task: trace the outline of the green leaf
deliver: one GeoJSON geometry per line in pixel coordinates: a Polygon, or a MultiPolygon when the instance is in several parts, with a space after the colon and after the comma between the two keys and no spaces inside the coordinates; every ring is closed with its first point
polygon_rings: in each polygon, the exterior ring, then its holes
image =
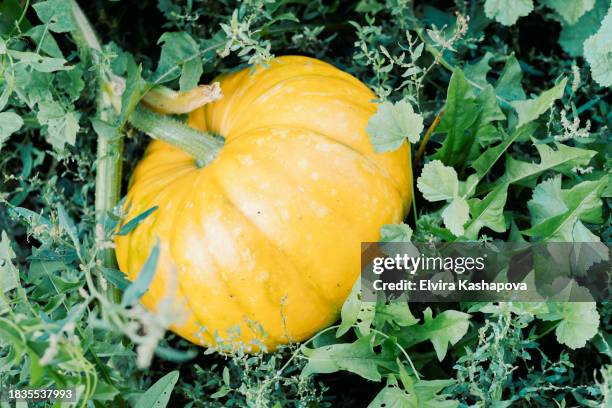
{"type": "Polygon", "coordinates": [[[458,196],[459,185],[458,176],[454,168],[450,166],[446,166],[439,160],[434,160],[425,164],[421,174],[417,181],[417,187],[423,195],[425,199],[431,202],[450,200],[458,196]]]}
{"type": "Polygon", "coordinates": [[[186,62],[182,67],[181,76],[179,80],[179,85],[181,93],[182,92],[188,91],[194,88],[198,85],[200,78],[203,72],[203,65],[201,60],[197,59],[193,59],[186,62]]]}
{"type": "Polygon", "coordinates": [[[599,326],[600,317],[597,311],[596,303],[592,302],[550,302],[548,305],[549,312],[542,314],[538,314],[538,318],[547,321],[560,321],[555,331],[556,337],[559,343],[564,344],[573,349],[581,348],[585,346],[587,341],[594,337],[597,333],[599,326]]]}
{"type": "Polygon", "coordinates": [[[599,238],[588,230],[581,222],[594,223],[603,223],[601,197],[607,184],[607,175],[598,180],[594,181],[586,181],[576,185],[568,190],[562,190],[560,176],[542,182],[534,190],[533,197],[528,206],[532,219],[532,228],[523,232],[527,235],[543,240],[566,242],[600,242],[599,238]]]}
{"type": "Polygon", "coordinates": [[[490,51],[486,51],[485,55],[479,60],[475,63],[470,64],[465,66],[463,70],[466,78],[479,85],[483,87],[488,85],[487,79],[487,75],[491,68],[490,65],[490,61],[495,57],[490,51]]]}
{"type": "Polygon", "coordinates": [[[381,242],[410,242],[412,237],[413,231],[406,223],[402,223],[400,224],[390,224],[384,225],[381,229],[381,242]]]}
{"type": "Polygon", "coordinates": [[[540,0],[540,2],[554,10],[569,24],[575,24],[584,14],[592,9],[595,3],[595,0],[540,0]]]}
{"type": "Polygon", "coordinates": [[[602,20],[606,16],[610,2],[609,0],[597,0],[593,9],[584,14],[574,25],[563,25],[559,38],[559,42],[564,51],[573,57],[578,57],[583,55],[583,46],[586,39],[595,34],[601,25],[602,20]]]}
{"type": "Polygon", "coordinates": [[[377,304],[376,309],[375,321],[377,325],[382,326],[382,323],[390,323],[393,325],[403,327],[410,326],[418,323],[420,321],[414,317],[405,298],[401,297],[398,299],[394,299],[387,302],[377,304]]]}
{"type": "Polygon", "coordinates": [[[562,97],[567,82],[567,78],[564,78],[552,88],[543,92],[537,97],[533,99],[512,101],[511,104],[517,112],[519,118],[517,128],[536,119],[553,106],[554,101],[562,97]]]}
{"type": "Polygon", "coordinates": [[[522,77],[522,70],[519,63],[514,54],[513,54],[508,57],[498,80],[495,86],[496,92],[499,96],[509,101],[520,100],[527,98],[521,85],[522,77]]]}
{"type": "Polygon", "coordinates": [[[73,15],[71,0],[48,0],[46,1],[34,4],[33,7],[41,21],[48,24],[49,30],[59,33],[69,32],[75,29],[76,27],[73,15]]]}
{"type": "Polygon", "coordinates": [[[419,114],[415,113],[412,106],[408,100],[405,99],[395,103],[386,101],[378,105],[377,112],[369,119],[366,130],[375,151],[380,152],[392,151],[400,147],[406,137],[412,143],[417,143],[423,130],[423,119],[419,114]]]}
{"type": "Polygon", "coordinates": [[[448,344],[454,345],[466,334],[469,327],[469,320],[471,316],[469,314],[453,310],[447,310],[439,314],[434,319],[432,316],[432,310],[428,307],[424,312],[424,323],[421,325],[415,325],[403,328],[399,331],[398,336],[402,345],[409,347],[428,340],[432,342],[439,361],[442,361],[447,354],[448,344]]]}
{"type": "Polygon", "coordinates": [[[74,145],[76,141],[76,135],[79,129],[78,114],[73,111],[65,111],[63,107],[57,102],[53,101],[44,101],[39,103],[39,110],[37,114],[37,118],[40,124],[44,126],[44,129],[47,140],[54,148],[60,151],[64,149],[64,145],[74,145]]]}
{"type": "Polygon", "coordinates": [[[10,307],[5,294],[17,288],[19,284],[19,272],[12,261],[16,256],[11,246],[10,241],[5,231],[2,231],[0,238],[0,316],[7,312],[10,307]]]}
{"type": "Polygon", "coordinates": [[[12,112],[0,112],[0,152],[4,143],[12,134],[20,130],[23,125],[23,121],[20,116],[12,112]]]}
{"type": "Polygon", "coordinates": [[[604,18],[598,31],[584,42],[583,54],[590,66],[593,79],[602,86],[608,87],[612,86],[612,5],[610,5],[606,17],[604,18]]]}
{"type": "Polygon", "coordinates": [[[436,132],[439,133],[447,133],[442,145],[431,158],[438,159],[448,165],[463,164],[470,153],[472,146],[476,146],[474,135],[470,135],[465,132],[477,121],[481,109],[477,102],[471,86],[460,69],[456,68],[452,74],[447,92],[447,99],[443,109],[444,113],[436,132]]]}
{"type": "Polygon", "coordinates": [[[158,239],[156,244],[152,249],[148,257],[140,271],[137,277],[129,287],[125,290],[122,301],[122,306],[130,306],[140,299],[147,291],[154,277],[156,271],[160,248],[158,239]]]}
{"type": "Polygon", "coordinates": [[[381,366],[387,366],[394,363],[394,357],[388,348],[384,347],[381,354],[376,354],[372,348],[372,334],[361,338],[353,343],[337,344],[322,347],[314,349],[304,349],[304,354],[308,357],[308,361],[302,372],[303,376],[320,373],[331,373],[343,370],[351,372],[371,381],[381,381],[381,375],[378,368],[381,366]]]}
{"type": "Polygon", "coordinates": [[[165,408],[168,404],[172,391],[179,378],[179,371],[172,371],[160,379],[147,390],[138,400],[134,408],[165,408]]]}
{"type": "Polygon", "coordinates": [[[25,52],[10,50],[8,53],[22,64],[42,73],[47,73],[65,70],[71,70],[73,67],[67,64],[66,60],[62,58],[45,57],[33,52],[25,52]]]}
{"type": "Polygon", "coordinates": [[[77,250],[80,246],[78,236],[77,228],[73,221],[67,213],[62,204],[58,202],[57,207],[59,224],[62,230],[66,232],[77,250]]]}
{"type": "Polygon", "coordinates": [[[468,202],[470,209],[471,218],[469,222],[465,227],[465,231],[463,235],[467,238],[473,240],[477,239],[481,228],[487,227],[496,232],[500,233],[506,231],[506,226],[503,211],[506,202],[508,185],[503,183],[487,194],[485,198],[481,200],[476,198],[470,199],[468,202]]]}
{"type": "Polygon", "coordinates": [[[336,337],[340,337],[346,333],[357,321],[362,304],[361,297],[361,280],[357,279],[353,287],[351,292],[343,304],[341,311],[341,323],[336,333],[336,337]]]}
{"type": "Polygon", "coordinates": [[[158,209],[158,206],[153,206],[131,219],[121,227],[117,235],[122,236],[128,235],[131,232],[139,225],[150,215],[158,209]]]}
{"type": "MultiPolygon", "coordinates": [[[[164,83],[175,79],[181,76],[181,71],[192,77],[184,80],[184,85],[192,85],[194,73],[202,69],[202,64],[199,47],[195,40],[187,32],[165,32],[159,39],[158,44],[162,44],[162,48],[159,63],[152,80],[157,84],[164,83]],[[186,68],[183,66],[189,62],[190,67],[186,68]]],[[[188,90],[183,88],[180,90],[188,90]]]]}
{"type": "Polygon", "coordinates": [[[554,170],[566,175],[572,175],[574,166],[586,166],[589,162],[597,153],[596,151],[572,147],[559,143],[555,143],[556,150],[545,144],[534,144],[540,156],[540,163],[532,163],[519,161],[508,155],[506,159],[506,172],[499,182],[507,182],[511,184],[520,184],[533,186],[533,181],[540,175],[547,171],[554,170]]]}
{"type": "Polygon", "coordinates": [[[387,408],[417,408],[417,404],[415,396],[411,395],[397,386],[388,385],[382,388],[380,392],[376,396],[370,403],[367,408],[378,408],[382,407],[387,408]]]}
{"type": "Polygon", "coordinates": [[[466,200],[462,197],[456,196],[452,200],[448,206],[442,211],[442,217],[445,227],[451,231],[455,236],[462,236],[464,233],[464,225],[469,221],[469,206],[466,200]]]}
{"type": "Polygon", "coordinates": [[[502,24],[508,26],[514,25],[520,16],[521,17],[528,15],[533,9],[533,0],[486,0],[484,7],[486,16],[497,21],[502,24]]]}
{"type": "Polygon", "coordinates": [[[121,97],[121,111],[117,118],[116,123],[116,128],[122,128],[127,121],[128,116],[132,113],[142,98],[145,92],[145,82],[141,75],[142,71],[142,67],[136,64],[132,57],[130,55],[127,59],[127,72],[126,87],[121,97]]]}

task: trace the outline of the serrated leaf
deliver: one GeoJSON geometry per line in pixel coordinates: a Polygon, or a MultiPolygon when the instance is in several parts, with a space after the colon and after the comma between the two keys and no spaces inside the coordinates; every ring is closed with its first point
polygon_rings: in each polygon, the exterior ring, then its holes
{"type": "Polygon", "coordinates": [[[595,181],[586,181],[576,185],[568,190],[562,190],[560,176],[540,183],[534,190],[533,198],[528,204],[532,220],[532,228],[528,229],[525,234],[541,240],[568,242],[599,242],[599,238],[589,231],[581,222],[596,223],[602,223],[602,203],[601,196],[607,183],[607,176],[595,181]]]}
{"type": "Polygon", "coordinates": [[[487,227],[496,232],[500,233],[506,231],[506,226],[503,211],[506,201],[508,184],[501,184],[489,193],[482,200],[475,198],[468,201],[470,209],[471,218],[465,227],[465,231],[463,235],[467,238],[473,240],[477,239],[481,228],[487,227]]]}
{"type": "Polygon", "coordinates": [[[563,24],[559,39],[559,43],[565,52],[574,57],[583,56],[583,46],[586,39],[595,34],[601,25],[602,20],[606,16],[610,2],[609,0],[597,0],[594,7],[580,18],[575,24],[571,25],[563,24]]]}
{"type": "Polygon", "coordinates": [[[465,233],[464,226],[469,221],[469,206],[466,200],[462,197],[456,196],[452,200],[448,206],[442,211],[442,217],[445,227],[456,236],[461,236],[465,233]]]}
{"type": "Polygon", "coordinates": [[[76,28],[72,8],[72,2],[69,0],[49,0],[37,3],[32,5],[41,21],[48,24],[49,30],[59,33],[70,32],[76,28]]]}
{"type": "Polygon", "coordinates": [[[160,379],[147,390],[138,400],[134,408],[164,408],[167,406],[171,396],[172,391],[179,378],[179,371],[172,371],[160,379]]]}
{"type": "Polygon", "coordinates": [[[585,347],[587,341],[594,337],[598,330],[599,326],[600,317],[597,311],[596,303],[592,302],[550,302],[548,305],[548,312],[543,314],[538,314],[538,318],[547,321],[561,321],[555,330],[556,337],[560,344],[564,344],[573,349],[585,347]]]}
{"type": "Polygon", "coordinates": [[[499,96],[509,101],[522,100],[526,98],[524,91],[521,84],[522,78],[522,70],[519,63],[513,53],[507,58],[503,69],[495,86],[496,92],[499,96]]]}
{"type": "Polygon", "coordinates": [[[610,5],[606,16],[602,21],[601,25],[598,31],[584,42],[583,54],[590,66],[593,79],[602,86],[608,87],[612,86],[612,5],[610,5]]]}
{"type": "Polygon", "coordinates": [[[595,3],[595,0],[540,0],[540,2],[554,10],[569,24],[575,24],[584,14],[592,9],[595,3]]]}
{"type": "Polygon", "coordinates": [[[362,337],[353,343],[337,344],[322,347],[314,349],[305,349],[304,354],[308,357],[308,361],[302,372],[302,376],[306,376],[319,373],[331,373],[343,370],[351,372],[372,381],[380,381],[382,377],[379,371],[379,366],[387,366],[394,363],[394,357],[387,347],[383,347],[383,351],[379,354],[375,353],[372,348],[372,335],[367,335],[362,337]]]}
{"type": "Polygon", "coordinates": [[[65,111],[63,107],[58,103],[54,101],[44,101],[39,103],[39,110],[37,114],[37,119],[40,124],[44,126],[45,134],[48,142],[56,149],[60,151],[64,149],[64,145],[74,145],[76,141],[76,135],[79,129],[78,114],[73,111],[65,111]]]}
{"type": "Polygon", "coordinates": [[[157,264],[159,256],[160,248],[159,239],[151,251],[149,255],[141,269],[137,277],[127,289],[125,290],[122,301],[122,306],[130,306],[140,299],[147,291],[154,277],[157,268],[157,264]]]}
{"type": "Polygon", "coordinates": [[[392,151],[400,147],[406,138],[412,143],[417,143],[423,130],[423,119],[419,114],[415,113],[412,106],[408,100],[405,99],[395,103],[386,101],[378,105],[377,112],[369,119],[366,130],[375,151],[380,152],[392,151]]]}
{"type": "Polygon", "coordinates": [[[511,184],[520,184],[533,186],[533,181],[540,175],[547,171],[553,170],[568,175],[573,174],[573,168],[577,166],[586,166],[589,162],[597,153],[596,151],[572,147],[559,143],[555,143],[556,150],[545,144],[534,144],[540,156],[540,162],[536,163],[519,161],[510,156],[506,157],[506,172],[499,182],[507,182],[511,184]]]}
{"type": "Polygon", "coordinates": [[[0,152],[4,143],[12,134],[20,130],[23,125],[23,121],[20,116],[12,112],[0,112],[0,152]]]}
{"type": "Polygon", "coordinates": [[[514,25],[520,16],[521,17],[528,15],[533,9],[533,0],[486,0],[484,7],[486,16],[497,21],[502,24],[508,26],[514,25]]]}
{"type": "Polygon", "coordinates": [[[417,181],[417,187],[423,195],[425,199],[431,202],[451,200],[458,195],[459,186],[458,175],[454,168],[450,166],[446,166],[439,160],[434,160],[425,164],[421,174],[417,181]]]}
{"type": "Polygon", "coordinates": [[[448,345],[454,345],[466,334],[469,327],[469,320],[471,317],[469,314],[453,310],[447,310],[439,314],[434,319],[432,316],[432,310],[428,307],[424,312],[425,322],[421,325],[415,325],[403,328],[397,333],[401,344],[407,347],[429,340],[433,345],[439,361],[443,360],[447,353],[448,345]]]}
{"type": "Polygon", "coordinates": [[[413,231],[406,223],[402,223],[400,224],[390,224],[384,225],[381,229],[381,242],[410,242],[412,237],[413,231]]]}
{"type": "Polygon", "coordinates": [[[481,59],[474,63],[466,65],[463,70],[466,78],[479,85],[483,87],[488,84],[487,79],[487,75],[491,68],[490,63],[494,56],[491,52],[487,51],[481,59]]]}
{"type": "Polygon", "coordinates": [[[517,128],[536,119],[553,106],[554,101],[562,97],[567,82],[567,78],[563,78],[560,82],[550,89],[541,93],[539,96],[533,99],[512,101],[511,104],[517,112],[519,120],[518,121],[517,128]]]}
{"type": "MultiPolygon", "coordinates": [[[[190,67],[186,69],[188,75],[194,75],[195,71],[202,69],[202,63],[199,46],[193,38],[186,32],[165,32],[159,39],[158,44],[162,44],[162,48],[159,63],[153,77],[153,82],[159,84],[167,82],[178,78],[185,69],[184,66],[189,63],[190,67]]],[[[187,79],[186,85],[190,85],[193,81],[193,77],[187,79]]]]}

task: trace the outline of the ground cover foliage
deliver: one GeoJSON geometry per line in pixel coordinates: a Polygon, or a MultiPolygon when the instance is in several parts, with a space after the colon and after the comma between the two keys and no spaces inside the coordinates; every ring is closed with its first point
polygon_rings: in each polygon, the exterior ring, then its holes
{"type": "Polygon", "coordinates": [[[612,81],[612,10],[609,0],[550,0],[420,1],[397,0],[323,1],[262,0],[230,1],[170,0],[132,2],[99,0],[80,2],[103,44],[95,51],[75,20],[71,0],[22,1],[0,0],[0,385],[77,387],[80,397],[76,406],[290,407],[405,407],[610,406],[612,402],[612,306],[608,303],[502,303],[444,304],[362,303],[357,286],[345,304],[339,322],[302,345],[290,345],[275,353],[250,355],[239,351],[226,356],[198,348],[165,331],[172,316],[147,312],[137,302],[147,282],[128,283],[107,259],[121,214],[113,210],[97,223],[95,174],[101,159],[96,147],[102,137],[123,163],[122,192],[149,139],[126,122],[143,93],[154,83],[184,91],[211,80],[218,73],[252,64],[263,64],[276,55],[302,54],[320,58],[358,77],[376,92],[380,106],[366,128],[376,150],[395,150],[406,137],[412,145],[415,202],[404,224],[383,227],[383,240],[431,242],[469,240],[610,242],[610,88],[612,81]],[[124,77],[124,87],[112,90],[122,104],[119,111],[104,109],[102,84],[124,77]]]}

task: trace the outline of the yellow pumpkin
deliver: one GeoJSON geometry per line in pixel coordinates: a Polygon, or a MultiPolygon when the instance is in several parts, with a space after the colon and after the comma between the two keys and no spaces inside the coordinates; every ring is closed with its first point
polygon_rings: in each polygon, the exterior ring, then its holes
{"type": "Polygon", "coordinates": [[[410,202],[409,148],[406,142],[400,149],[384,154],[375,153],[365,131],[367,121],[376,110],[375,95],[356,78],[322,61],[300,56],[275,58],[267,67],[250,68],[218,78],[223,95],[221,99],[190,113],[189,124],[195,128],[224,136],[225,144],[215,159],[204,167],[198,169],[192,156],[164,142],[153,141],[132,176],[127,198],[127,220],[154,206],[159,208],[129,235],[116,238],[116,250],[119,266],[131,280],[135,279],[156,241],[160,241],[160,256],[155,277],[142,302],[149,309],[175,307],[176,321],[170,329],[195,343],[214,347],[221,340],[261,350],[260,340],[269,351],[284,343],[305,340],[337,319],[342,305],[360,273],[360,242],[378,240],[381,226],[401,221],[410,202]]]}

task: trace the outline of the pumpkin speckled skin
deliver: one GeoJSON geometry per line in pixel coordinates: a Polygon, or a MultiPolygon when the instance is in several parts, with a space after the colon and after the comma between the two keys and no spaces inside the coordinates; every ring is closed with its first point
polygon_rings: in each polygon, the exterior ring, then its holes
{"type": "Polygon", "coordinates": [[[356,78],[324,62],[306,57],[291,56],[274,59],[267,68],[247,69],[219,77],[223,98],[191,113],[188,121],[192,127],[222,135],[226,143],[215,159],[203,168],[198,168],[190,155],[164,142],[153,141],[132,176],[127,197],[129,219],[154,206],[159,208],[128,235],[116,237],[116,250],[119,267],[134,280],[158,238],[160,243],[160,256],[155,277],[142,302],[149,309],[174,307],[176,316],[172,331],[197,344],[215,345],[215,335],[228,339],[228,330],[240,326],[232,341],[250,344],[256,338],[261,339],[258,327],[267,334],[263,341],[269,351],[288,341],[302,341],[334,322],[360,271],[360,242],[378,240],[381,226],[401,221],[410,203],[409,147],[406,142],[397,150],[382,154],[375,153],[365,131],[367,121],[376,110],[375,95],[356,78]]]}

